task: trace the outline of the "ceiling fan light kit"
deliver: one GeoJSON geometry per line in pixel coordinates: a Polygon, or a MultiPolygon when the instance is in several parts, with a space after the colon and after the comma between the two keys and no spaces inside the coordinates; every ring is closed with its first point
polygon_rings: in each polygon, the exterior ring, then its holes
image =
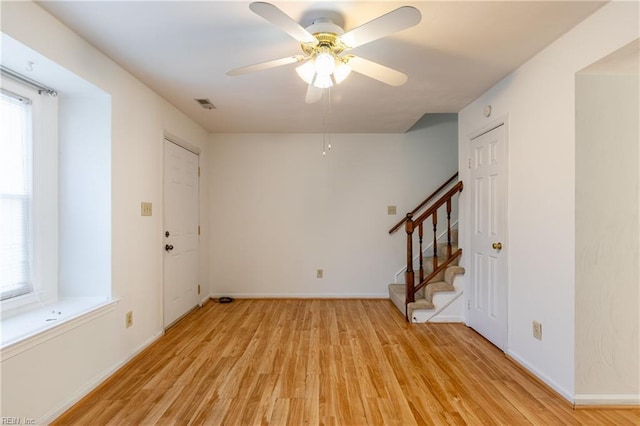
{"type": "Polygon", "coordinates": [[[301,48],[304,54],[255,64],[229,71],[227,75],[234,76],[256,71],[264,70],[292,63],[303,62],[295,71],[308,86],[307,94],[305,99],[307,103],[317,102],[322,96],[322,89],[327,89],[344,81],[352,70],[392,86],[402,85],[408,78],[404,73],[366,59],[349,54],[341,55],[346,51],[418,24],[421,19],[421,14],[415,7],[403,6],[345,33],[343,29],[327,18],[317,18],[310,27],[304,28],[274,5],[263,2],[250,3],[250,10],[275,25],[301,43],[301,48]]]}

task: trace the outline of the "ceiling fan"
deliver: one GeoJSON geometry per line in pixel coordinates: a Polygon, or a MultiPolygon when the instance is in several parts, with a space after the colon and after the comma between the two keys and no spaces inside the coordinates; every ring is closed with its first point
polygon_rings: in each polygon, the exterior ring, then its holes
{"type": "Polygon", "coordinates": [[[263,62],[227,71],[227,75],[234,76],[294,63],[303,63],[296,68],[297,73],[308,85],[305,101],[309,103],[314,103],[321,99],[323,90],[343,81],[352,70],[392,86],[399,86],[405,83],[408,78],[406,74],[372,61],[350,54],[343,54],[349,50],[413,26],[421,21],[421,13],[415,7],[407,6],[398,8],[345,33],[343,29],[328,18],[321,18],[314,20],[312,25],[304,28],[274,5],[264,2],[252,2],[249,7],[253,12],[275,25],[301,43],[302,54],[263,62]]]}

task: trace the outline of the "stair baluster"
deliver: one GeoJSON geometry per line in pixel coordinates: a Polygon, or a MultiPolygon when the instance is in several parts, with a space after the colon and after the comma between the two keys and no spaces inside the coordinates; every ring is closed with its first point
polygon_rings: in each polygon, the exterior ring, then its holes
{"type": "MultiPolygon", "coordinates": [[[[406,304],[411,303],[415,301],[415,293],[414,289],[415,279],[413,267],[413,241],[412,236],[414,229],[412,217],[413,213],[408,213],[406,216],[405,227],[407,238],[407,268],[405,274],[406,290],[406,304]]],[[[405,307],[405,317],[407,314],[405,305],[405,307]]]]}
{"type": "MultiPolygon", "coordinates": [[[[423,253],[423,223],[420,223],[418,228],[419,246],[419,253],[423,253]]],[[[419,277],[420,283],[424,278],[424,273],[423,256],[419,254],[419,277]]]]}
{"type": "Polygon", "coordinates": [[[433,265],[433,271],[437,270],[438,264],[438,260],[437,237],[437,222],[438,224],[437,215],[437,210],[434,210],[432,217],[433,231],[433,257],[432,261],[433,265]]]}
{"type": "MultiPolygon", "coordinates": [[[[409,321],[408,315],[409,313],[406,306],[410,303],[415,302],[415,293],[423,288],[436,276],[443,271],[457,258],[461,255],[462,249],[458,248],[454,254],[451,239],[451,220],[452,198],[463,190],[463,183],[459,182],[433,204],[415,220],[413,218],[413,212],[407,213],[404,223],[407,236],[407,267],[405,273],[405,284],[406,288],[405,307],[405,315],[409,321]],[[422,254],[423,238],[423,222],[430,217],[432,218],[433,232],[433,269],[425,278],[422,254]],[[447,252],[446,259],[438,265],[437,231],[438,217],[437,210],[444,205],[446,205],[447,225],[447,252]],[[416,286],[415,279],[415,273],[413,267],[413,233],[417,225],[418,230],[419,262],[419,282],[416,286]]],[[[392,233],[394,229],[389,232],[392,233]]]]}
{"type": "Polygon", "coordinates": [[[452,253],[452,248],[451,225],[451,217],[452,203],[451,199],[448,199],[446,204],[447,222],[447,258],[451,257],[452,253]]]}

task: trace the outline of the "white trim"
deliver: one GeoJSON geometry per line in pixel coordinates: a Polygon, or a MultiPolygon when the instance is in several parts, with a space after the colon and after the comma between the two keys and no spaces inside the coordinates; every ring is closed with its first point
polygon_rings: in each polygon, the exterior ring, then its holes
{"type": "Polygon", "coordinates": [[[187,142],[176,136],[170,133],[165,130],[163,133],[163,138],[168,141],[177,145],[189,151],[198,156],[200,156],[201,152],[200,148],[187,142]]]}
{"type": "Polygon", "coordinates": [[[530,372],[540,380],[546,384],[564,398],[568,401],[573,404],[574,402],[574,395],[565,389],[553,380],[548,376],[544,374],[535,367],[524,360],[525,359],[510,349],[505,353],[521,366],[530,372]]]}
{"type": "Polygon", "coordinates": [[[356,294],[352,293],[348,293],[344,294],[340,293],[301,294],[299,293],[227,293],[223,294],[219,293],[211,293],[209,297],[212,299],[227,296],[240,299],[244,298],[247,299],[389,299],[389,293],[360,293],[356,294]]]}
{"type": "Polygon", "coordinates": [[[164,335],[164,331],[162,329],[145,342],[144,342],[127,357],[100,375],[93,381],[89,383],[73,395],[67,398],[65,402],[44,417],[38,424],[50,424],[57,418],[109,378],[121,368],[164,335]]]}
{"type": "Polygon", "coordinates": [[[619,406],[617,405],[640,406],[640,394],[575,394],[575,406],[589,406],[612,405],[619,406]]]}
{"type": "Polygon", "coordinates": [[[441,315],[436,318],[431,317],[426,321],[424,322],[439,323],[462,323],[462,317],[459,315],[441,315]]]}
{"type": "MultiPolygon", "coordinates": [[[[85,312],[82,312],[76,315],[54,324],[45,329],[36,331],[21,337],[15,341],[9,342],[0,350],[0,359],[3,362],[23,352],[43,343],[60,335],[68,332],[78,327],[104,315],[114,310],[116,305],[120,299],[112,300],[109,299],[85,312]]],[[[25,314],[28,314],[36,311],[30,311],[25,314]]],[[[55,307],[55,304],[50,306],[55,307]]]]}
{"type": "MultiPolygon", "coordinates": [[[[446,314],[438,318],[435,317],[437,316],[457,300],[464,294],[464,290],[457,290],[456,288],[457,293],[448,301],[442,306],[433,313],[425,322],[430,322],[435,318],[438,320],[449,317],[446,314]]],[[[461,315],[457,315],[457,317],[461,323],[461,315]]],[[[435,322],[437,321],[432,321],[435,322]]]]}
{"type": "Polygon", "coordinates": [[[471,141],[501,126],[506,124],[506,116],[501,117],[487,125],[484,126],[472,132],[467,135],[467,140],[471,141]]]}

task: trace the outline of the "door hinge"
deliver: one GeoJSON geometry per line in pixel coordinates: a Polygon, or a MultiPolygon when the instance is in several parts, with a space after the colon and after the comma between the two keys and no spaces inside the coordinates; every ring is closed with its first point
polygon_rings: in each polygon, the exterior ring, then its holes
{"type": "Polygon", "coordinates": [[[198,166],[198,177],[200,177],[201,173],[200,166],[198,166]]]}
{"type": "Polygon", "coordinates": [[[198,224],[197,233],[199,236],[201,233],[201,229],[199,225],[198,224]]]}
{"type": "Polygon", "coordinates": [[[197,287],[198,292],[198,296],[201,292],[201,288],[199,284],[198,285],[198,289],[197,287]]]}

